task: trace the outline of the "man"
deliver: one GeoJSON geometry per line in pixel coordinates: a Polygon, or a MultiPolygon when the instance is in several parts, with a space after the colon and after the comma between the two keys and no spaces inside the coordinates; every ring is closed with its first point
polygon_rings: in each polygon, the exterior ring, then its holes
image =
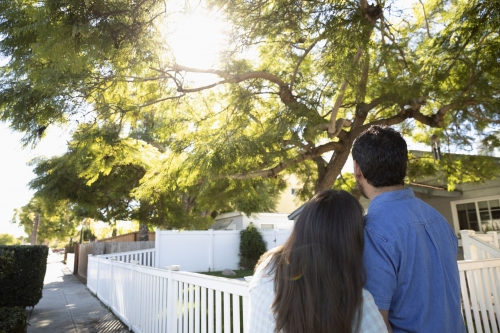
{"type": "Polygon", "coordinates": [[[399,133],[389,127],[372,126],[358,137],[353,144],[354,175],[359,189],[364,196],[371,200],[366,218],[364,258],[367,272],[367,281],[365,287],[372,294],[389,330],[394,332],[453,333],[465,332],[461,309],[459,273],[456,258],[458,247],[457,237],[443,216],[430,206],[414,196],[412,189],[404,189],[404,181],[407,165],[407,149],[406,142],[399,133]]]}

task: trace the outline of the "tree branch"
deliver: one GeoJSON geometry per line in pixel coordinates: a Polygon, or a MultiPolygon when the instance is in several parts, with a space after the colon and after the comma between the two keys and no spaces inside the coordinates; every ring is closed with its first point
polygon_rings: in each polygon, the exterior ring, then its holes
{"type": "MultiPolygon", "coordinates": [[[[482,115],[477,114],[476,112],[471,112],[473,111],[466,110],[467,114],[468,114],[473,117],[481,121],[497,124],[500,124],[500,120],[490,119],[492,118],[485,117],[482,115]]],[[[468,104],[471,105],[476,105],[474,104],[468,104]]],[[[479,113],[479,110],[478,111],[479,113]]]]}
{"type": "MultiPolygon", "coordinates": [[[[262,79],[274,83],[279,86],[279,97],[286,106],[297,101],[296,100],[287,84],[277,76],[267,72],[261,71],[256,71],[239,74],[232,74],[226,71],[211,69],[207,70],[188,67],[176,64],[170,68],[176,72],[181,71],[195,73],[213,74],[225,79],[223,80],[206,86],[195,88],[183,88],[182,86],[178,87],[178,92],[184,93],[195,92],[212,88],[218,85],[229,83],[238,83],[252,79],[262,79]]],[[[158,70],[166,74],[169,71],[158,70]]]]}
{"type": "Polygon", "coordinates": [[[424,18],[426,26],[427,32],[429,38],[433,38],[432,37],[430,33],[429,25],[424,4],[422,1],[423,0],[419,0],[420,3],[422,7],[424,18]]]}
{"type": "Polygon", "coordinates": [[[162,102],[167,100],[178,99],[184,96],[186,94],[182,94],[178,96],[173,96],[160,99],[152,101],[139,105],[141,107],[145,107],[158,103],[162,102]]]}
{"type": "Polygon", "coordinates": [[[289,167],[300,163],[307,160],[312,160],[320,156],[325,153],[333,150],[340,151],[344,150],[344,145],[338,142],[329,142],[329,143],[322,145],[308,151],[298,154],[296,157],[280,163],[276,166],[270,169],[250,172],[245,174],[238,174],[226,176],[231,179],[238,180],[251,179],[260,177],[265,178],[275,177],[281,172],[289,167]]]}
{"type": "MultiPolygon", "coordinates": [[[[336,126],[335,122],[338,114],[338,112],[342,103],[345,92],[347,88],[348,82],[347,77],[344,79],[339,91],[339,93],[336,100],[331,112],[330,125],[328,131],[331,135],[337,132],[336,126]]],[[[356,54],[354,58],[353,64],[355,67],[359,61],[363,53],[363,50],[359,46],[356,54]]]]}
{"type": "Polygon", "coordinates": [[[293,72],[291,81],[290,86],[290,90],[293,91],[293,87],[294,87],[296,77],[298,70],[299,67],[302,62],[309,53],[317,43],[320,39],[318,37],[304,52],[304,53],[297,63],[295,67],[293,72]]]}

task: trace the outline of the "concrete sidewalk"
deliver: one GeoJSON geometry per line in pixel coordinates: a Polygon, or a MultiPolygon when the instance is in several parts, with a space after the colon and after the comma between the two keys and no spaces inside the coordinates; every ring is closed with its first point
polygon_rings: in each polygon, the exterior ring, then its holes
{"type": "Polygon", "coordinates": [[[95,297],[91,293],[66,267],[62,262],[62,255],[55,254],[51,254],[48,259],[46,276],[44,281],[43,296],[39,303],[32,310],[28,307],[28,314],[29,322],[28,333],[48,332],[53,333],[86,333],[129,332],[127,328],[95,297]]]}

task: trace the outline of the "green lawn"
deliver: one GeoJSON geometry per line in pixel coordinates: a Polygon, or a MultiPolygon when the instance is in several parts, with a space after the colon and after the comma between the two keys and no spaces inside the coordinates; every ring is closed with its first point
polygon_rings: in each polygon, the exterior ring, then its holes
{"type": "Polygon", "coordinates": [[[236,275],[228,276],[222,275],[222,271],[202,272],[198,272],[199,274],[203,274],[213,276],[229,278],[233,279],[236,278],[242,278],[246,276],[251,276],[255,273],[254,272],[253,270],[235,270],[233,271],[237,274],[236,275]]]}

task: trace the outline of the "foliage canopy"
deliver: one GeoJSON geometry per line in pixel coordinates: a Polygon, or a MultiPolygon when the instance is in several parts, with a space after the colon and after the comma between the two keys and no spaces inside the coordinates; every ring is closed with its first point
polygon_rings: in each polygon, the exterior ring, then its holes
{"type": "MultiPolygon", "coordinates": [[[[297,173],[304,185],[301,195],[306,198],[319,191],[332,187],[346,161],[355,137],[373,124],[398,126],[403,134],[420,142],[428,142],[431,135],[439,136],[446,152],[469,149],[479,140],[486,152],[499,146],[500,70],[500,0],[431,0],[415,2],[412,15],[397,8],[396,1],[383,0],[371,5],[365,0],[300,1],[296,0],[255,2],[210,0],[202,4],[230,22],[230,45],[214,68],[189,68],[176,60],[165,38],[173,30],[174,4],[168,0],[121,1],[109,0],[18,0],[0,2],[0,51],[9,61],[0,71],[0,119],[10,122],[13,129],[25,132],[25,144],[35,144],[43,135],[47,127],[56,124],[70,124],[77,127],[66,155],[36,163],[37,178],[32,184],[42,195],[84,204],[92,214],[102,219],[137,214],[151,223],[172,226],[185,224],[189,217],[197,216],[202,226],[213,211],[239,210],[247,213],[273,209],[276,196],[284,186],[281,173],[297,173]],[[211,83],[201,84],[189,79],[191,74],[206,75],[211,83]]],[[[487,158],[470,164],[472,157],[449,156],[438,163],[450,188],[464,181],[480,181],[498,174],[498,168],[487,158]]],[[[428,159],[414,158],[411,163],[431,172],[428,159]]],[[[194,10],[189,1],[179,11],[188,13],[194,10]]]]}

